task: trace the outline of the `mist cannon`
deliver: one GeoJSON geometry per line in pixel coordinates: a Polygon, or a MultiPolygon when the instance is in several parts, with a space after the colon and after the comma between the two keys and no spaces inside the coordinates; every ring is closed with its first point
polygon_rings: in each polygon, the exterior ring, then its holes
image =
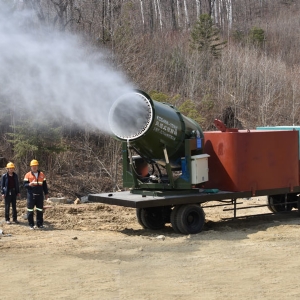
{"type": "Polygon", "coordinates": [[[201,232],[205,224],[205,215],[202,203],[220,201],[220,204],[212,204],[205,207],[232,205],[227,211],[234,211],[233,219],[237,218],[237,210],[252,207],[245,206],[238,208],[238,198],[250,198],[256,196],[268,196],[267,204],[254,207],[267,206],[272,213],[281,213],[300,208],[300,178],[299,171],[300,159],[299,146],[300,128],[265,127],[260,130],[239,130],[235,128],[228,128],[219,119],[214,122],[219,131],[208,131],[204,133],[205,141],[200,126],[192,120],[184,116],[171,105],[157,102],[141,91],[135,91],[118,98],[109,112],[109,124],[116,137],[122,141],[123,152],[123,186],[131,189],[124,191],[89,195],[90,201],[135,208],[138,222],[143,228],[157,230],[164,228],[165,224],[170,223],[176,233],[192,234],[201,232]]]}
{"type": "Polygon", "coordinates": [[[173,106],[165,103],[161,103],[151,99],[149,95],[141,91],[135,91],[135,92],[127,94],[117,100],[112,107],[109,114],[109,124],[112,131],[118,139],[125,141],[129,141],[131,145],[135,147],[145,158],[156,160],[165,159],[163,149],[166,148],[170,160],[176,161],[185,155],[184,143],[185,139],[197,139],[198,145],[198,150],[202,149],[203,135],[202,129],[197,122],[183,115],[173,106]]]}
{"type": "Polygon", "coordinates": [[[133,186],[137,189],[190,189],[193,183],[191,179],[192,163],[193,157],[203,154],[203,131],[197,122],[183,115],[172,105],[155,101],[146,93],[140,90],[136,90],[118,98],[114,103],[109,112],[109,125],[116,138],[123,142],[123,180],[124,186],[129,187],[133,186]],[[152,174],[155,165],[159,176],[149,175],[149,178],[141,177],[138,171],[144,160],[152,165],[152,174]],[[163,174],[159,167],[163,167],[167,174],[163,174]],[[175,177],[173,172],[180,172],[179,176],[175,177]],[[134,150],[137,155],[132,155],[132,150],[134,150]],[[153,182],[153,186],[148,184],[153,182]]]}

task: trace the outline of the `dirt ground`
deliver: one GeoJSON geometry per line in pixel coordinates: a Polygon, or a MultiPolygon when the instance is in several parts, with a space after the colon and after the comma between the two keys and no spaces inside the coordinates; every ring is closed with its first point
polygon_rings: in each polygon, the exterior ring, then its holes
{"type": "MultiPolygon", "coordinates": [[[[22,217],[26,210],[25,200],[19,200],[18,205],[19,224],[4,224],[4,204],[0,201],[0,217],[3,234],[0,239],[0,299],[223,299],[300,299],[300,286],[299,282],[300,266],[300,245],[299,240],[300,221],[297,211],[288,215],[273,215],[242,218],[235,220],[224,220],[223,218],[233,216],[232,212],[222,210],[231,206],[225,203],[220,207],[204,208],[207,220],[204,231],[198,234],[185,236],[174,232],[168,224],[164,230],[157,231],[145,230],[136,222],[135,209],[91,203],[81,204],[62,204],[54,205],[45,211],[45,229],[32,231],[22,217]]],[[[248,200],[242,198],[240,206],[265,204],[265,197],[248,200]]],[[[238,211],[238,215],[269,212],[266,207],[238,211]]]]}

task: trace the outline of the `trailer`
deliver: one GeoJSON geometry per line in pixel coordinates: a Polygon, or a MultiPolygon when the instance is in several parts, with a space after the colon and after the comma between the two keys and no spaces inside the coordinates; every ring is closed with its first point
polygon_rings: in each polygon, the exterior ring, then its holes
{"type": "MultiPolygon", "coordinates": [[[[291,194],[289,188],[257,191],[256,196],[268,196],[268,203],[263,205],[255,206],[238,207],[238,199],[245,198],[252,198],[251,192],[235,192],[221,191],[213,192],[204,190],[200,190],[194,194],[161,195],[157,194],[133,194],[129,191],[110,193],[93,194],[89,195],[89,201],[94,202],[99,202],[113,205],[136,208],[136,216],[139,224],[144,228],[155,230],[163,229],[166,224],[170,223],[173,229],[176,233],[189,234],[193,234],[201,232],[205,223],[205,213],[201,205],[207,202],[220,202],[219,206],[224,206],[225,200],[230,200],[234,208],[226,210],[233,210],[233,218],[237,218],[237,210],[257,207],[269,207],[270,213],[268,214],[287,213],[291,212],[293,208],[299,211],[300,203],[297,195],[300,193],[300,187],[297,187],[291,194]]],[[[214,207],[219,205],[213,205],[214,207]]]]}
{"type": "Polygon", "coordinates": [[[237,217],[237,200],[241,198],[250,198],[256,196],[268,196],[266,205],[272,214],[290,212],[294,209],[299,210],[300,177],[299,170],[299,135],[300,127],[278,128],[267,128],[261,127],[254,130],[240,130],[233,128],[228,128],[219,120],[214,121],[217,130],[204,132],[195,121],[184,116],[171,105],[154,101],[146,93],[137,90],[117,99],[109,112],[109,124],[114,134],[122,143],[123,165],[123,185],[128,191],[112,193],[90,194],[88,200],[92,202],[98,202],[121,206],[136,208],[137,220],[142,227],[154,230],[161,229],[169,222],[176,233],[193,234],[201,232],[205,223],[205,215],[202,204],[213,201],[225,202],[229,200],[233,206],[233,217],[237,217]]]}

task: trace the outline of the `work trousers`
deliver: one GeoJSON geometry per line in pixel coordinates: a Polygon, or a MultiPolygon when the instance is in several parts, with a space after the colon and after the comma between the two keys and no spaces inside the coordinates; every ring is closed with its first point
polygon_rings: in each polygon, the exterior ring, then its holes
{"type": "Polygon", "coordinates": [[[16,199],[16,194],[14,189],[10,189],[5,197],[5,217],[6,221],[10,221],[10,216],[9,218],[10,212],[10,203],[12,206],[12,212],[13,221],[16,221],[17,219],[16,199]]]}
{"type": "Polygon", "coordinates": [[[43,194],[31,194],[33,195],[28,195],[27,200],[27,215],[29,226],[34,226],[34,206],[36,206],[36,223],[38,227],[43,225],[43,201],[44,199],[43,194]]]}

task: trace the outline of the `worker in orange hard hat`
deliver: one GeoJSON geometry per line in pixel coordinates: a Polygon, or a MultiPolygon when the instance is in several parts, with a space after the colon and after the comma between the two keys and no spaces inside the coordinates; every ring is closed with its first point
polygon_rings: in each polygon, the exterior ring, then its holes
{"type": "Polygon", "coordinates": [[[44,228],[43,221],[43,211],[44,193],[47,200],[48,196],[48,189],[45,174],[38,169],[39,163],[35,158],[30,163],[31,171],[26,174],[24,178],[24,185],[27,190],[27,217],[30,229],[35,229],[34,223],[34,219],[33,214],[34,206],[36,206],[36,226],[39,228],[44,228]]]}
{"type": "Polygon", "coordinates": [[[12,206],[12,212],[13,222],[17,224],[19,223],[17,219],[16,198],[21,195],[20,194],[19,183],[18,175],[14,172],[15,168],[14,164],[11,162],[9,162],[6,167],[7,171],[2,177],[1,182],[1,189],[2,197],[4,198],[5,202],[5,219],[7,224],[11,224],[10,219],[9,213],[10,209],[10,203],[12,206]]]}

